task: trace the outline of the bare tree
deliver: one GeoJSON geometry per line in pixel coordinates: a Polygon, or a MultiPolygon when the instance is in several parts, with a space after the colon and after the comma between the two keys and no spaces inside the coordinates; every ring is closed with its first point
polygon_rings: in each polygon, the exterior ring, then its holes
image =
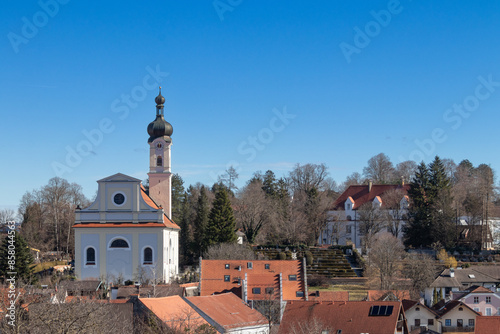
{"type": "Polygon", "coordinates": [[[417,300],[420,298],[420,294],[432,283],[442,269],[440,266],[438,266],[435,260],[429,256],[424,254],[409,254],[405,260],[403,270],[403,276],[411,280],[411,286],[410,293],[412,298],[417,300]]]}
{"type": "Polygon", "coordinates": [[[237,223],[237,226],[241,226],[246,236],[247,240],[250,244],[254,243],[260,231],[265,224],[269,224],[274,214],[272,203],[272,199],[268,199],[262,188],[262,183],[259,181],[254,181],[246,186],[240,193],[234,205],[234,212],[237,223]]]}
{"type": "Polygon", "coordinates": [[[383,153],[381,153],[373,157],[368,160],[368,165],[363,168],[363,174],[366,178],[371,180],[376,183],[389,183],[393,179],[395,170],[392,163],[388,157],[383,153]]]}
{"type": "Polygon", "coordinates": [[[234,182],[238,179],[239,175],[236,170],[233,166],[230,166],[225,172],[225,173],[220,176],[219,175],[218,181],[225,185],[230,191],[237,190],[237,188],[234,182]]]}
{"type": "Polygon", "coordinates": [[[291,172],[290,171],[289,177],[291,189],[295,192],[303,192],[308,193],[314,189],[318,190],[322,190],[323,183],[328,175],[326,164],[322,163],[323,164],[307,164],[303,165],[297,164],[291,172]]]}
{"type": "Polygon", "coordinates": [[[375,235],[381,231],[386,225],[384,217],[382,210],[371,202],[366,202],[358,209],[359,231],[363,238],[363,243],[365,251],[371,248],[371,244],[375,235]]]}
{"type": "Polygon", "coordinates": [[[365,180],[360,173],[356,172],[353,172],[352,174],[346,177],[346,179],[341,185],[339,190],[342,192],[346,190],[349,186],[354,185],[360,185],[366,182],[365,181],[365,180]]]}
{"type": "Polygon", "coordinates": [[[328,176],[327,167],[323,164],[310,164],[302,165],[297,164],[294,169],[289,173],[290,186],[293,191],[293,206],[303,213],[306,218],[306,225],[309,231],[306,241],[309,244],[317,243],[320,233],[325,228],[327,223],[326,214],[327,210],[331,204],[332,198],[328,197],[328,192],[323,188],[325,180],[328,176]]]}
{"type": "Polygon", "coordinates": [[[23,225],[22,233],[26,238],[28,243],[33,247],[49,250],[54,250],[59,251],[64,250],[68,255],[73,252],[74,244],[74,240],[71,227],[74,222],[74,213],[77,205],[83,207],[87,206],[89,202],[82,193],[82,187],[74,183],[71,184],[64,179],[56,177],[49,180],[48,184],[38,190],[26,193],[23,197],[19,209],[19,215],[23,218],[22,227],[23,225]]]}
{"type": "Polygon", "coordinates": [[[220,260],[224,259],[231,260],[252,260],[256,259],[256,256],[252,249],[247,246],[234,243],[225,243],[221,244],[215,245],[209,247],[206,253],[207,258],[212,260],[216,259],[220,260]]]}
{"type": "Polygon", "coordinates": [[[416,162],[409,160],[408,161],[404,161],[396,165],[395,176],[395,180],[393,181],[398,181],[402,180],[406,183],[407,183],[411,182],[414,176],[418,166],[416,162]]]}
{"type": "Polygon", "coordinates": [[[382,195],[382,199],[384,208],[385,219],[387,224],[388,233],[389,231],[393,236],[397,238],[401,236],[403,226],[406,219],[406,208],[400,204],[406,194],[400,189],[394,189],[388,191],[382,195]]]}
{"type": "Polygon", "coordinates": [[[378,275],[380,282],[380,289],[385,290],[392,289],[396,277],[400,276],[399,273],[401,269],[401,261],[405,256],[404,248],[400,241],[392,235],[388,233],[385,233],[378,236],[374,242],[368,256],[370,265],[374,268],[378,275]]]}
{"type": "Polygon", "coordinates": [[[0,210],[0,225],[4,225],[8,222],[10,221],[14,221],[16,217],[15,218],[15,214],[14,210],[10,209],[4,209],[0,210]]]}
{"type": "Polygon", "coordinates": [[[303,322],[299,322],[292,325],[290,329],[290,334],[317,334],[330,333],[334,333],[334,328],[331,326],[322,322],[322,321],[318,319],[313,317],[313,318],[303,322]]]}

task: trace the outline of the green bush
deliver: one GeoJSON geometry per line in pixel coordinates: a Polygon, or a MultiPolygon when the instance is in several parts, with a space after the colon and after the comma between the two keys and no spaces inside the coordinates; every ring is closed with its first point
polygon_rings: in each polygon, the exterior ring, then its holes
{"type": "Polygon", "coordinates": [[[281,260],[286,260],[287,256],[284,252],[279,252],[278,255],[278,259],[281,260]]]}

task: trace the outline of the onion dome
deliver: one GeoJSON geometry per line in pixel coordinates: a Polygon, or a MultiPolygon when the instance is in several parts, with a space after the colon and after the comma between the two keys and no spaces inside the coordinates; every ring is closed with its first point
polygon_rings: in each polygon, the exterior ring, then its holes
{"type": "Polygon", "coordinates": [[[171,124],[164,119],[164,108],[165,98],[161,94],[161,86],[160,88],[159,95],[155,99],[156,105],[156,119],[148,125],[147,130],[149,136],[148,143],[150,143],[157,138],[163,138],[167,142],[171,142],[171,136],[173,132],[173,128],[171,124]]]}

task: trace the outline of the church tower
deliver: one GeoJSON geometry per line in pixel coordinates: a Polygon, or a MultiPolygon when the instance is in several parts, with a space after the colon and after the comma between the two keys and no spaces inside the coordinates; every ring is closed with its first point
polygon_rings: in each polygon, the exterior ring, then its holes
{"type": "Polygon", "coordinates": [[[150,166],[148,175],[149,177],[149,195],[158,205],[163,207],[165,213],[171,220],[171,179],[172,175],[171,170],[171,149],[172,143],[171,136],[173,132],[172,125],[164,119],[164,107],[165,99],[161,94],[161,87],[159,88],[159,95],[155,98],[156,106],[156,119],[148,125],[147,130],[149,136],[148,143],[150,146],[150,166]]]}

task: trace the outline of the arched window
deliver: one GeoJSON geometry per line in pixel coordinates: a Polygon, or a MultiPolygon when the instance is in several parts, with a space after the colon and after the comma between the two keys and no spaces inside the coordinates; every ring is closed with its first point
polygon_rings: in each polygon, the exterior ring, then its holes
{"type": "Polygon", "coordinates": [[[94,265],[96,264],[95,255],[95,249],[92,247],[88,247],[86,251],[86,262],[85,260],[86,265],[94,265]]]}
{"type": "Polygon", "coordinates": [[[163,157],[159,156],[157,158],[157,166],[160,167],[162,166],[162,158],[163,157]]]}
{"type": "Polygon", "coordinates": [[[122,239],[116,239],[111,243],[110,248],[129,248],[128,242],[126,240],[122,239]]]}
{"type": "Polygon", "coordinates": [[[153,263],[153,251],[151,247],[146,247],[143,252],[143,264],[148,265],[154,264],[153,263]]]}

